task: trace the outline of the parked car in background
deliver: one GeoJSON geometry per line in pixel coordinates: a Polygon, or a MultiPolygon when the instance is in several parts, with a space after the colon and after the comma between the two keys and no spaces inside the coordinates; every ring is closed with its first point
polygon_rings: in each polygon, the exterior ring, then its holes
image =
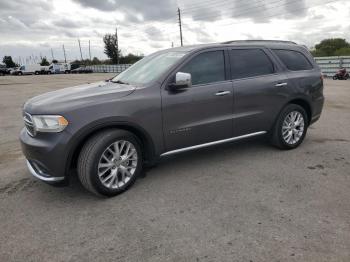
{"type": "Polygon", "coordinates": [[[266,134],[276,147],[287,150],[297,148],[304,140],[308,127],[320,118],[324,102],[323,89],[323,79],[320,69],[307,49],[292,42],[270,41],[233,41],[225,43],[180,47],[157,52],[142,59],[109,81],[62,89],[35,97],[26,102],[23,108],[23,115],[25,126],[20,135],[23,152],[27,160],[27,165],[32,175],[46,182],[55,184],[69,181],[69,170],[76,169],[81,182],[86,189],[98,195],[113,196],[123,192],[131,186],[142,171],[144,164],[153,165],[160,157],[223,143],[266,134]]]}
{"type": "Polygon", "coordinates": [[[0,76],[2,76],[10,74],[11,69],[4,67],[0,67],[0,76]]]}
{"type": "Polygon", "coordinates": [[[82,66],[84,67],[79,67],[75,69],[71,70],[71,73],[77,74],[86,73],[93,73],[93,70],[89,68],[82,66]]]}

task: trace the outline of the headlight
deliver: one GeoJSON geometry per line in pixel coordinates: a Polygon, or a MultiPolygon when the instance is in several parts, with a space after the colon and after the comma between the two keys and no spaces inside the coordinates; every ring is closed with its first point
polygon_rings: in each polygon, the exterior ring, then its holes
{"type": "Polygon", "coordinates": [[[68,124],[68,122],[63,116],[55,115],[34,115],[32,116],[32,120],[34,123],[34,127],[36,132],[59,132],[63,131],[68,124]]]}

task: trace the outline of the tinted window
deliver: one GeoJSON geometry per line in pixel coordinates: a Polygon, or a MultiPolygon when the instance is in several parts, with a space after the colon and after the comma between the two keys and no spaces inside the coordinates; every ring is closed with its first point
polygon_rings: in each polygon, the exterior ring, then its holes
{"type": "Polygon", "coordinates": [[[276,54],[289,70],[295,71],[304,70],[308,70],[312,69],[312,65],[311,64],[303,54],[299,52],[290,50],[273,50],[276,54]]]}
{"type": "Polygon", "coordinates": [[[210,83],[221,81],[225,81],[225,73],[224,52],[222,51],[212,51],[200,54],[195,57],[190,61],[179,71],[181,72],[190,73],[192,77],[192,84],[194,85],[210,83]]]}
{"type": "Polygon", "coordinates": [[[235,79],[258,76],[263,75],[270,74],[274,72],[274,68],[272,63],[267,55],[260,49],[236,49],[231,51],[231,62],[232,78],[235,79]]]}

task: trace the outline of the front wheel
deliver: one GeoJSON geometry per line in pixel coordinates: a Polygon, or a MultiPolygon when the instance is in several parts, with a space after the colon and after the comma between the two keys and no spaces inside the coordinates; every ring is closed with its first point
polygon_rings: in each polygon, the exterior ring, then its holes
{"type": "Polygon", "coordinates": [[[142,155],[138,140],[131,132],[114,129],[101,132],[89,139],[83,147],[78,160],[78,176],[83,186],[89,191],[98,195],[110,196],[114,196],[123,192],[129,188],[134,183],[142,168],[142,155]]]}
{"type": "Polygon", "coordinates": [[[303,141],[305,137],[307,131],[308,125],[308,118],[306,112],[303,107],[295,104],[289,104],[282,110],[277,120],[273,129],[272,139],[272,143],[276,146],[281,149],[293,149],[299,146],[303,141]]]}
{"type": "Polygon", "coordinates": [[[337,80],[338,78],[335,74],[333,77],[333,80],[337,80]]]}

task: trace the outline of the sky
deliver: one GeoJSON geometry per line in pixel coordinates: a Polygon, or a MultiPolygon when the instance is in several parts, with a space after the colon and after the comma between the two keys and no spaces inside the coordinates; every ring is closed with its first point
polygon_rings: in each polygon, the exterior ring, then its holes
{"type": "Polygon", "coordinates": [[[350,0],[168,0],[26,0],[0,0],[0,59],[5,55],[11,55],[16,62],[31,63],[38,60],[40,56],[45,56],[50,60],[54,58],[60,60],[64,59],[63,48],[64,44],[68,61],[80,58],[78,39],[80,39],[83,58],[89,58],[89,40],[90,44],[91,56],[106,59],[103,49],[103,36],[108,33],[114,33],[117,26],[118,30],[120,48],[123,54],[133,53],[147,55],[158,50],[180,45],[177,9],[181,9],[184,45],[219,42],[232,40],[261,39],[289,40],[312,47],[324,38],[339,37],[344,38],[350,41],[350,0]]]}

